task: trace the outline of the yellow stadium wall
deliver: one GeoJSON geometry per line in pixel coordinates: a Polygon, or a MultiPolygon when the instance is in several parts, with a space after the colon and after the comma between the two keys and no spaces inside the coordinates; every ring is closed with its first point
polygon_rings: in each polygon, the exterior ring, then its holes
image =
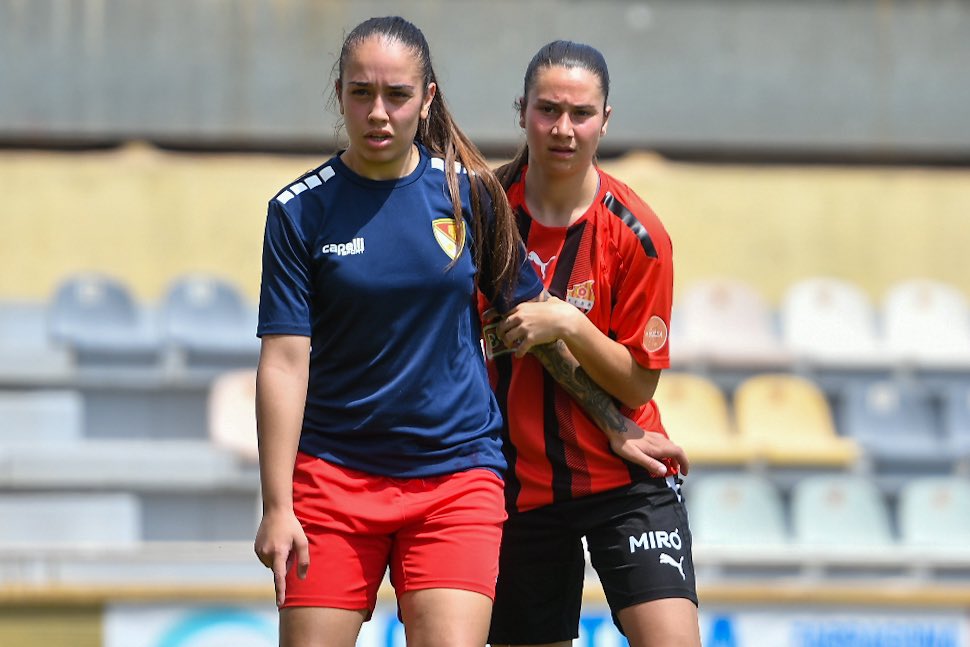
{"type": "MultiPolygon", "coordinates": [[[[603,167],[629,183],[657,210],[674,240],[677,291],[694,280],[716,274],[750,281],[776,304],[787,284],[814,274],[834,275],[858,282],[877,302],[892,282],[914,276],[948,281],[970,296],[970,169],[704,165],[666,162],[644,153],[604,162],[603,167]]],[[[254,302],[258,291],[261,239],[266,202],[277,189],[326,157],[167,153],[136,144],[117,150],[89,153],[9,152],[0,153],[0,189],[4,198],[0,223],[0,298],[46,298],[65,274],[81,270],[99,270],[120,276],[145,300],[160,297],[169,278],[188,271],[212,272],[234,280],[254,302]]]]}

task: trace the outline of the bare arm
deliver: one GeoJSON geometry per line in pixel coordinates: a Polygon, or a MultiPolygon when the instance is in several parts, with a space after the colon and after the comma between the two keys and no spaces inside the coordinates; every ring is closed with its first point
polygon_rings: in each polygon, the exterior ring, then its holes
{"type": "Polygon", "coordinates": [[[522,303],[506,314],[499,331],[505,339],[516,342],[517,355],[521,357],[535,345],[554,341],[560,339],[594,382],[630,409],[639,407],[652,399],[659,380],[660,370],[646,369],[639,365],[626,347],[603,334],[577,307],[551,296],[547,300],[522,303]]]}
{"type": "Polygon", "coordinates": [[[259,466],[263,512],[254,547],[261,562],[273,570],[277,604],[282,604],[285,597],[285,574],[291,562],[296,559],[299,577],[304,577],[310,564],[306,537],[293,511],[292,478],[300,435],[307,392],[310,342],[308,337],[284,335],[263,337],[257,373],[256,410],[259,456],[259,466]]]}
{"type": "MultiPolygon", "coordinates": [[[[572,354],[563,340],[548,341],[535,337],[524,340],[515,334],[516,325],[507,325],[508,315],[499,330],[504,340],[512,347],[518,346],[520,356],[524,351],[520,346],[527,344],[528,351],[535,355],[560,386],[572,396],[596,425],[605,433],[614,452],[625,459],[646,468],[652,475],[659,476],[666,473],[666,466],[658,459],[669,458],[678,464],[681,472],[685,474],[689,471],[689,462],[683,449],[661,434],[645,431],[629,419],[622,415],[610,395],[597,383],[572,354]]],[[[546,301],[551,297],[544,291],[533,302],[546,301]]]]}

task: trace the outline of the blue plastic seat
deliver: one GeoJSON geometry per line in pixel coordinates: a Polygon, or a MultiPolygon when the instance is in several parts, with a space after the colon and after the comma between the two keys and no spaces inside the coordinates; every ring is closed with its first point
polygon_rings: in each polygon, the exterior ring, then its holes
{"type": "Polygon", "coordinates": [[[82,273],[69,276],[59,285],[48,305],[48,328],[51,339],[67,348],[74,354],[78,364],[149,363],[157,362],[160,347],[157,335],[150,319],[124,283],[113,277],[96,273],[82,273]]]}
{"type": "Polygon", "coordinates": [[[946,447],[935,419],[931,402],[927,394],[916,386],[885,379],[849,383],[844,387],[841,408],[840,425],[844,433],[858,442],[877,470],[901,470],[924,469],[928,466],[949,466],[954,458],[946,447]]]}
{"type": "Polygon", "coordinates": [[[255,334],[256,326],[255,313],[235,285],[226,280],[211,275],[190,274],[178,277],[171,282],[159,308],[160,329],[163,340],[167,346],[183,353],[188,364],[211,364],[219,367],[254,366],[258,356],[259,344],[255,334]]]}

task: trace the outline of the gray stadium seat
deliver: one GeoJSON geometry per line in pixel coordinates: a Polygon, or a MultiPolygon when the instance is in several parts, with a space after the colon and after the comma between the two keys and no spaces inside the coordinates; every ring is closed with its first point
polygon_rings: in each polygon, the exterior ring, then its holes
{"type": "Polygon", "coordinates": [[[943,392],[942,409],[942,424],[946,448],[957,459],[965,462],[970,461],[970,382],[959,383],[955,382],[948,385],[943,392]]]}
{"type": "Polygon", "coordinates": [[[875,484],[865,477],[850,475],[814,475],[796,482],[793,487],[791,505],[793,537],[796,543],[806,546],[847,547],[885,547],[894,543],[887,504],[875,484]]]}
{"type": "Polygon", "coordinates": [[[922,470],[929,466],[949,466],[954,458],[944,445],[942,436],[934,418],[931,401],[918,387],[891,380],[876,380],[849,383],[844,388],[840,410],[840,427],[845,434],[859,443],[877,471],[893,471],[922,470]]]}
{"type": "Polygon", "coordinates": [[[42,389],[42,390],[0,392],[0,446],[26,445],[37,446],[46,446],[52,444],[70,444],[78,442],[83,435],[83,402],[79,393],[71,390],[42,389]]]}
{"type": "Polygon", "coordinates": [[[902,488],[899,495],[898,514],[901,539],[903,543],[916,546],[945,546],[970,549],[970,481],[965,477],[924,477],[906,483],[902,488]]]}
{"type": "Polygon", "coordinates": [[[47,332],[47,301],[0,300],[0,380],[14,384],[41,384],[66,378],[71,373],[71,356],[67,350],[52,343],[47,332]]]}
{"type": "Polygon", "coordinates": [[[160,305],[159,314],[162,339],[171,349],[182,354],[181,361],[189,366],[200,365],[224,369],[239,366],[256,366],[260,344],[255,336],[256,326],[255,309],[250,306],[236,287],[228,281],[214,276],[199,274],[191,274],[178,277],[172,281],[160,305]]]}
{"type": "Polygon", "coordinates": [[[158,363],[160,349],[157,333],[148,316],[123,282],[107,275],[95,273],[81,273],[67,276],[58,287],[49,303],[48,314],[49,330],[52,340],[65,346],[74,354],[79,367],[94,366],[144,366],[158,363]]]}
{"type": "Polygon", "coordinates": [[[708,546],[755,546],[782,545],[788,542],[783,504],[778,488],[766,478],[748,473],[707,475],[689,484],[689,489],[685,489],[692,533],[697,544],[708,546]]]}
{"type": "Polygon", "coordinates": [[[74,548],[134,546],[140,539],[141,512],[136,497],[128,493],[3,493],[0,498],[0,546],[10,547],[23,546],[36,548],[61,546],[74,548]]]}

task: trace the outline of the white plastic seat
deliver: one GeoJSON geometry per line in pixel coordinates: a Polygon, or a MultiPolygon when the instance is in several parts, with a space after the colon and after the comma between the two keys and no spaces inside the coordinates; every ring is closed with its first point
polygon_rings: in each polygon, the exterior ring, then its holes
{"type": "Polygon", "coordinates": [[[885,363],[884,356],[879,350],[875,308],[867,295],[856,285],[847,281],[830,277],[815,277],[794,282],[785,292],[780,307],[781,332],[785,345],[798,357],[826,365],[868,365],[885,363]]]}
{"type": "Polygon", "coordinates": [[[883,307],[883,317],[887,350],[897,360],[918,365],[941,366],[961,366],[970,367],[970,307],[966,296],[953,286],[942,282],[922,279],[914,279],[895,283],[887,292],[883,307]]]}
{"type": "Polygon", "coordinates": [[[751,546],[782,545],[788,542],[783,503],[778,488],[765,478],[748,473],[707,475],[690,484],[690,489],[686,491],[692,534],[698,545],[713,546],[751,546]]]}
{"type": "Polygon", "coordinates": [[[791,504],[793,537],[797,543],[808,546],[845,547],[882,547],[894,544],[887,505],[875,484],[864,477],[851,475],[817,475],[804,478],[793,486],[791,504]]]}
{"type": "Polygon", "coordinates": [[[247,462],[256,462],[258,458],[255,407],[256,370],[243,369],[224,373],[213,381],[208,398],[208,432],[211,441],[218,446],[228,449],[247,462]]]}
{"type": "Polygon", "coordinates": [[[677,353],[679,359],[727,365],[778,366],[790,362],[790,355],[781,344],[774,323],[772,310],[766,300],[749,284],[739,280],[724,278],[716,278],[696,282],[687,287],[680,299],[677,311],[678,323],[676,329],[679,338],[671,341],[672,353],[677,353]]]}
{"type": "Polygon", "coordinates": [[[947,477],[925,477],[906,482],[900,492],[898,510],[900,534],[903,543],[916,546],[944,546],[970,549],[970,479],[951,476],[947,477]]]}

